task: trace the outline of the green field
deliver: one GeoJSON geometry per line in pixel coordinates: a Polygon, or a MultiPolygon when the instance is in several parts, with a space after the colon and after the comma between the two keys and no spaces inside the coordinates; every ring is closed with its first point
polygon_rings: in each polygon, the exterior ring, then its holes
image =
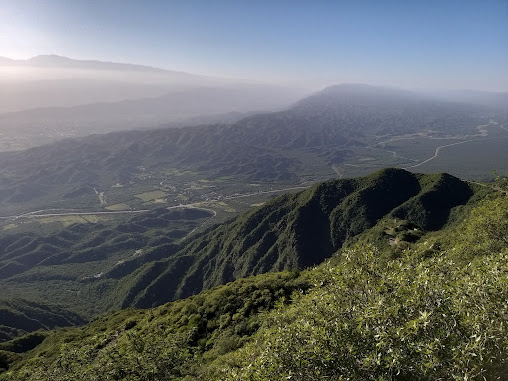
{"type": "Polygon", "coordinates": [[[162,198],[168,195],[168,194],[162,191],[158,190],[156,191],[152,191],[139,194],[137,194],[134,196],[144,201],[151,201],[153,200],[162,198]]]}
{"type": "Polygon", "coordinates": [[[119,204],[110,205],[106,207],[107,210],[114,211],[129,210],[130,208],[130,206],[128,204],[124,203],[117,203],[119,204]]]}

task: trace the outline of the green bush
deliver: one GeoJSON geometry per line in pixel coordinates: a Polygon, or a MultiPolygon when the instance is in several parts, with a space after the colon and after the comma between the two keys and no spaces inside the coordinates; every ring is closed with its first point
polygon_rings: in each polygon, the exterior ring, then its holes
{"type": "Polygon", "coordinates": [[[508,250],[486,255],[460,267],[443,253],[423,261],[417,250],[406,252],[404,258],[384,263],[379,262],[379,255],[373,247],[360,247],[344,252],[342,266],[325,265],[316,277],[316,288],[306,295],[302,294],[292,306],[280,308],[269,315],[254,342],[231,356],[222,372],[224,378],[230,380],[423,380],[449,379],[464,380],[501,377],[505,373],[508,355],[508,250]]]}

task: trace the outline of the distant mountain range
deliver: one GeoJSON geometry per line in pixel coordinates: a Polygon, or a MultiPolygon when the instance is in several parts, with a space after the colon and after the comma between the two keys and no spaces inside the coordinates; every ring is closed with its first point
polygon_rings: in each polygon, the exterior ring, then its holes
{"type": "MultiPolygon", "coordinates": [[[[0,170],[0,203],[14,203],[32,201],[43,203],[57,199],[71,200],[78,190],[97,186],[108,187],[118,183],[127,184],[135,178],[141,166],[154,173],[159,173],[163,167],[187,168],[199,172],[206,178],[225,176],[236,176],[243,181],[297,181],[307,174],[321,173],[328,176],[333,174],[332,166],[341,163],[356,152],[389,137],[425,132],[436,138],[477,133],[476,126],[487,122],[493,111],[486,107],[437,100],[416,93],[361,85],[337,85],[302,100],[288,110],[250,116],[230,125],[214,125],[172,129],[123,132],[64,141],[19,152],[0,152],[2,163],[0,170]]],[[[400,163],[402,159],[394,157],[392,163],[400,163]]],[[[389,164],[385,161],[381,166],[389,164]]]]}
{"type": "MultiPolygon", "coordinates": [[[[226,87],[200,87],[177,90],[161,95],[110,102],[94,103],[69,107],[47,107],[0,114],[0,125],[13,133],[39,136],[49,130],[60,130],[63,135],[85,136],[95,133],[104,133],[121,130],[156,128],[163,126],[173,126],[173,127],[215,123],[233,123],[249,114],[285,107],[299,97],[290,89],[274,86],[241,85],[226,87]]],[[[117,84],[115,86],[123,87],[129,93],[129,86],[117,84]]],[[[53,137],[54,141],[62,138],[53,137]]]]}
{"type": "Polygon", "coordinates": [[[478,104],[501,109],[508,109],[508,92],[490,92],[475,90],[442,90],[440,91],[436,91],[428,92],[429,95],[443,99],[443,100],[456,101],[473,104],[478,104]]]}
{"type": "Polygon", "coordinates": [[[305,89],[198,75],[132,64],[78,60],[52,55],[44,55],[25,60],[14,60],[0,57],[0,131],[34,140],[33,146],[37,144],[36,136],[46,133],[44,127],[61,131],[62,135],[84,135],[137,128],[156,127],[162,124],[198,121],[209,123],[222,120],[220,115],[226,114],[226,121],[234,121],[227,114],[274,110],[286,107],[309,92],[305,89]]]}
{"type": "Polygon", "coordinates": [[[23,60],[17,60],[4,57],[0,57],[0,66],[13,66],[32,67],[55,68],[64,68],[79,69],[98,70],[121,71],[130,71],[151,72],[160,74],[186,76],[195,78],[202,77],[186,73],[162,69],[148,66],[125,63],[106,62],[95,60],[79,60],[57,55],[39,55],[29,59],[23,60]]]}
{"type": "MultiPolygon", "coordinates": [[[[87,60],[78,60],[52,55],[44,55],[25,60],[14,60],[0,57],[0,133],[4,134],[0,146],[0,151],[18,150],[56,141],[68,136],[79,136],[123,130],[153,128],[164,126],[179,127],[200,124],[233,123],[245,116],[254,113],[286,109],[310,93],[309,89],[204,76],[138,65],[87,60]]],[[[494,110],[508,110],[508,94],[471,91],[411,92],[386,88],[376,95],[373,86],[368,96],[369,86],[353,85],[341,85],[341,93],[350,95],[337,99],[327,106],[340,106],[334,113],[359,111],[368,113],[368,98],[383,96],[387,98],[384,105],[377,100],[371,107],[394,107],[394,102],[403,101],[405,109],[412,101],[414,110],[425,105],[425,97],[430,108],[430,100],[449,102],[458,102],[484,106],[494,110]]],[[[322,111],[329,115],[324,97],[331,97],[333,87],[319,95],[298,105],[302,118],[307,111],[317,114],[322,111]]],[[[420,108],[417,112],[433,112],[432,108],[425,110],[420,108]]]]}

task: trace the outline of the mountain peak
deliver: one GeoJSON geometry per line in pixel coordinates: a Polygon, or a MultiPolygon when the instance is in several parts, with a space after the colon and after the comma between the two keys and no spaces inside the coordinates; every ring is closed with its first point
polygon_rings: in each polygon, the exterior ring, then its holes
{"type": "Polygon", "coordinates": [[[38,55],[26,60],[27,62],[39,64],[51,64],[64,63],[62,62],[69,63],[76,61],[72,59],[67,57],[53,54],[49,55],[38,55]]]}
{"type": "Polygon", "coordinates": [[[161,74],[174,74],[191,76],[193,75],[182,72],[172,71],[154,67],[142,65],[126,63],[110,62],[95,60],[80,60],[54,54],[48,54],[46,55],[38,55],[25,60],[17,60],[4,57],[0,57],[0,65],[7,66],[35,67],[52,68],[84,69],[93,70],[126,71],[151,72],[161,74]]]}
{"type": "Polygon", "coordinates": [[[95,60],[79,60],[53,54],[51,55],[39,55],[31,58],[25,61],[28,65],[51,67],[60,67],[79,68],[99,70],[119,70],[142,71],[151,71],[161,73],[165,73],[169,71],[163,69],[147,66],[127,63],[107,62],[95,60]]]}

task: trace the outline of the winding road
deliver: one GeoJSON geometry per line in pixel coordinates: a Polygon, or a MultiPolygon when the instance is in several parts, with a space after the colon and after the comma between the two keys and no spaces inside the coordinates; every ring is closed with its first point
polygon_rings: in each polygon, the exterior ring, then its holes
{"type": "MultiPolygon", "coordinates": [[[[63,209],[42,209],[44,210],[39,210],[27,212],[17,215],[4,216],[0,216],[0,219],[12,219],[14,220],[24,218],[37,218],[50,217],[71,216],[104,215],[127,214],[148,212],[150,209],[115,211],[86,211],[79,212],[79,211],[56,213],[43,213],[50,211],[57,211],[63,209]]],[[[220,202],[226,200],[231,200],[265,194],[277,193],[292,190],[305,189],[309,187],[301,185],[300,186],[296,186],[279,189],[242,194],[237,194],[230,196],[226,196],[222,198],[207,201],[207,203],[211,203],[220,202]]],[[[200,209],[210,211],[212,211],[216,214],[210,218],[213,218],[217,213],[211,209],[201,207],[202,202],[194,202],[187,204],[181,204],[167,207],[167,209],[176,209],[181,208],[200,209]]]]}
{"type": "MultiPolygon", "coordinates": [[[[444,148],[461,144],[472,142],[488,140],[497,139],[495,138],[482,138],[480,139],[471,139],[454,143],[449,144],[440,146],[436,148],[434,155],[427,159],[419,163],[410,166],[402,167],[402,169],[409,169],[413,168],[418,167],[438,157],[441,150],[444,148]]],[[[491,124],[497,124],[497,122],[492,122],[486,125],[481,125],[476,128],[480,129],[481,134],[480,136],[487,136],[487,132],[483,129],[482,131],[481,129],[490,125],[491,124]]],[[[508,128],[504,127],[508,125],[508,121],[502,125],[498,126],[500,128],[504,130],[508,131],[508,128]]]]}
{"type": "Polygon", "coordinates": [[[5,216],[0,216],[0,219],[14,219],[14,220],[22,218],[37,218],[48,217],[69,216],[73,216],[96,215],[106,215],[119,214],[136,213],[140,213],[149,211],[149,209],[145,209],[141,210],[116,211],[109,211],[107,212],[103,211],[91,212],[93,211],[87,212],[73,212],[59,213],[55,213],[35,214],[42,211],[27,212],[19,215],[5,216]]]}
{"type": "Polygon", "coordinates": [[[195,232],[202,227],[208,222],[215,217],[216,217],[217,213],[215,210],[206,208],[198,207],[193,207],[193,209],[203,210],[208,212],[212,213],[212,216],[211,216],[198,226],[188,233],[182,238],[178,241],[180,243],[184,241],[189,237],[195,232]]]}
{"type": "Polygon", "coordinates": [[[504,123],[504,124],[499,126],[500,128],[506,131],[508,131],[508,128],[507,128],[503,126],[507,126],[508,124],[508,122],[504,123]]]}
{"type": "Polygon", "coordinates": [[[441,149],[448,147],[476,141],[488,140],[490,138],[488,138],[486,139],[473,139],[444,145],[437,147],[433,156],[417,164],[409,166],[403,167],[401,168],[404,169],[408,169],[418,167],[438,157],[439,153],[440,153],[441,149]]]}

